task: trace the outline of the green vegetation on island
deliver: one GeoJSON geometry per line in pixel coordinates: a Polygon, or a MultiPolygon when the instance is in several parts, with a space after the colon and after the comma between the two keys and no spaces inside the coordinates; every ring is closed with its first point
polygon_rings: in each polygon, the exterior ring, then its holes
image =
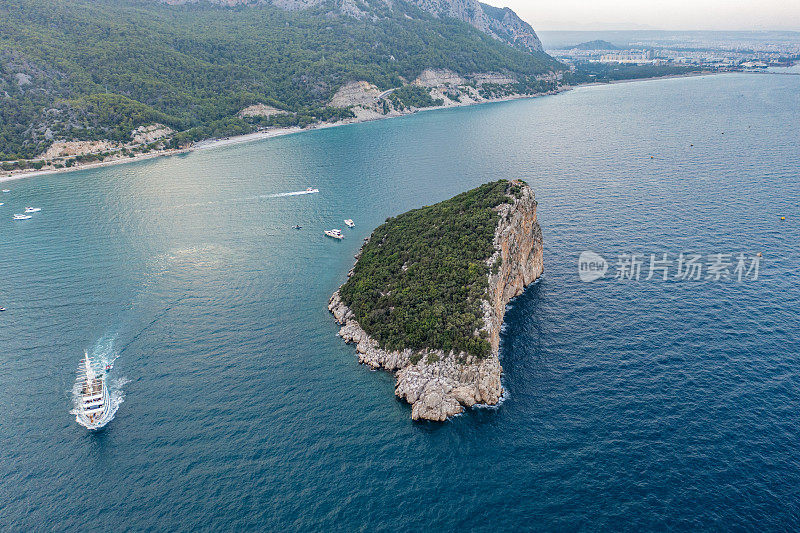
{"type": "Polygon", "coordinates": [[[491,267],[486,263],[492,255],[494,234],[499,217],[494,207],[513,201],[512,197],[519,194],[520,188],[505,179],[486,184],[437,204],[413,210],[389,219],[375,230],[363,248],[352,275],[339,291],[343,302],[351,309],[361,327],[385,349],[396,350],[409,348],[464,352],[482,358],[490,354],[490,345],[481,329],[484,324],[481,301],[487,298],[488,277],[491,267]]]}
{"type": "MultiPolygon", "coordinates": [[[[201,3],[176,6],[145,0],[0,0],[0,161],[36,158],[56,139],[130,141],[131,129],[158,121],[181,133],[172,137],[173,146],[198,139],[246,133],[264,125],[299,125],[351,116],[349,110],[326,107],[333,93],[348,81],[365,80],[384,90],[404,85],[428,68],[446,68],[463,75],[479,72],[503,72],[524,80],[563,66],[544,53],[524,51],[494,39],[462,21],[447,17],[436,17],[404,1],[386,2],[356,2],[369,15],[360,19],[344,14],[333,0],[300,10],[284,10],[267,4],[229,7],[201,3]],[[237,116],[244,107],[259,103],[285,110],[287,114],[266,118],[237,116]]],[[[426,96],[411,89],[394,97],[401,101],[423,101],[426,96]]]]}

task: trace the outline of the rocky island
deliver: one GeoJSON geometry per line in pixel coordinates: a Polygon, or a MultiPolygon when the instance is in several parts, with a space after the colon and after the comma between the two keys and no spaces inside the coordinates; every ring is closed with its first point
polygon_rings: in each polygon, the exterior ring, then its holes
{"type": "Polygon", "coordinates": [[[355,344],[360,362],[376,369],[381,368],[396,374],[395,394],[412,405],[412,419],[442,421],[476,404],[496,405],[503,394],[499,356],[499,335],[507,304],[543,273],[542,232],[537,220],[537,205],[533,191],[525,182],[501,180],[486,184],[437,204],[410,211],[390,219],[376,229],[361,249],[346,282],[330,298],[329,309],[341,327],[339,334],[346,342],[355,344]]]}

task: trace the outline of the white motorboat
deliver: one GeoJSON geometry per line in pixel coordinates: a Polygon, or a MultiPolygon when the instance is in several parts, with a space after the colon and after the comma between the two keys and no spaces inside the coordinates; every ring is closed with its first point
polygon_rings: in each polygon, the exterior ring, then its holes
{"type": "Polygon", "coordinates": [[[348,227],[353,228],[355,227],[355,225],[352,219],[345,219],[344,222],[348,227]]]}
{"type": "Polygon", "coordinates": [[[25,212],[26,213],[35,213],[41,211],[41,208],[31,207],[26,207],[25,212]]]}
{"type": "Polygon", "coordinates": [[[3,206],[5,204],[2,202],[0,202],[0,206],[3,206]]]}
{"type": "Polygon", "coordinates": [[[8,193],[11,191],[8,189],[3,189],[2,192],[4,193],[8,193]]]}
{"type": "Polygon", "coordinates": [[[13,219],[16,220],[26,220],[32,218],[30,215],[22,214],[14,214],[13,219]]]}
{"type": "Polygon", "coordinates": [[[332,229],[330,230],[325,230],[324,232],[326,236],[340,240],[342,240],[344,237],[340,229],[332,229]]]}
{"type": "Polygon", "coordinates": [[[319,191],[318,189],[310,187],[308,187],[305,192],[308,193],[318,193],[319,191]]]}
{"type": "Polygon", "coordinates": [[[77,382],[79,389],[79,403],[76,414],[76,420],[89,429],[98,429],[104,426],[111,418],[111,403],[106,381],[105,372],[96,370],[90,358],[86,352],[84,359],[79,366],[77,382]]]}

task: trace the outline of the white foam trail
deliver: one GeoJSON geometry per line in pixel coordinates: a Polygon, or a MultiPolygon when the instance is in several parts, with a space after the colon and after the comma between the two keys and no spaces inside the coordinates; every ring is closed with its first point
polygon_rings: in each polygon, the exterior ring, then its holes
{"type": "Polygon", "coordinates": [[[478,409],[497,410],[505,402],[509,395],[508,388],[503,385],[503,391],[496,404],[492,405],[482,404],[476,404],[472,407],[478,409]]]}
{"type": "Polygon", "coordinates": [[[314,194],[320,192],[316,189],[311,191],[303,190],[305,191],[299,191],[279,193],[272,194],[266,195],[261,195],[246,199],[251,199],[274,198],[299,195],[314,194]]]}
{"type": "Polygon", "coordinates": [[[266,199],[315,194],[319,192],[317,189],[310,191],[306,190],[259,195],[221,200],[216,200],[212,201],[187,204],[182,204],[171,206],[169,207],[174,209],[181,208],[198,207],[223,204],[266,199]]]}

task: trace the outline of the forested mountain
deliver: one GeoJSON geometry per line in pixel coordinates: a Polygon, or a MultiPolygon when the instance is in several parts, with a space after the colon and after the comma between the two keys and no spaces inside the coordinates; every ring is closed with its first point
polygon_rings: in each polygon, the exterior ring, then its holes
{"type": "MultiPolygon", "coordinates": [[[[241,133],[248,128],[236,114],[245,107],[258,103],[293,112],[296,121],[324,120],[348,111],[326,107],[335,91],[349,81],[364,80],[386,90],[414,80],[426,68],[444,68],[463,75],[481,72],[498,72],[523,80],[562,67],[546,54],[511,46],[461,20],[438,13],[434,14],[404,0],[346,0],[310,2],[304,9],[287,9],[261,1],[252,5],[219,6],[203,1],[185,5],[169,5],[153,0],[0,0],[0,160],[37,157],[55,139],[105,139],[128,142],[135,127],[158,122],[178,131],[189,131],[187,138],[241,133]],[[346,1],[358,8],[358,13],[349,13],[346,1]]],[[[275,0],[275,4],[299,1],[275,0]]]]}
{"type": "MultiPolygon", "coordinates": [[[[513,45],[529,51],[543,51],[540,40],[531,26],[517,16],[515,12],[508,8],[497,8],[475,0],[407,0],[411,3],[437,17],[451,17],[468,23],[485,33],[513,45]]],[[[288,10],[306,9],[323,4],[327,0],[151,0],[172,5],[207,3],[226,6],[257,5],[270,4],[288,10]]],[[[367,3],[354,0],[340,0],[331,5],[333,10],[361,19],[373,15],[367,3]]],[[[387,5],[392,4],[392,0],[381,0],[387,5]]]]}

